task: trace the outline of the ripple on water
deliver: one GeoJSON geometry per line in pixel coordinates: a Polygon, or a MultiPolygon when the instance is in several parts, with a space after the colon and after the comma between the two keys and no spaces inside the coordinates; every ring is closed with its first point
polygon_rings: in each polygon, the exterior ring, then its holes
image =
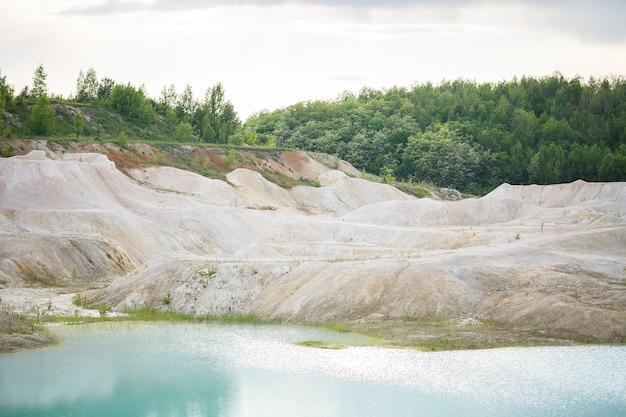
{"type": "Polygon", "coordinates": [[[151,323],[77,326],[54,329],[65,342],[56,347],[0,357],[0,416],[62,415],[65,406],[69,410],[81,407],[95,417],[104,404],[123,404],[137,411],[136,415],[243,416],[411,416],[440,416],[453,415],[476,416],[626,416],[626,346],[602,346],[515,348],[446,352],[423,352],[407,349],[387,349],[371,347],[353,347],[337,350],[309,348],[295,344],[306,340],[346,342],[358,336],[294,326],[234,326],[199,324],[160,324],[151,323]],[[149,404],[131,404],[134,396],[155,395],[149,404]]]}

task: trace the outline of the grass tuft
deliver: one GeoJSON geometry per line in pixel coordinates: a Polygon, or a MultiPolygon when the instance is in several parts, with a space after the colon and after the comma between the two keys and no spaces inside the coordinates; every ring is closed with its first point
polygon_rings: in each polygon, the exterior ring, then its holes
{"type": "Polygon", "coordinates": [[[331,349],[335,350],[338,349],[342,349],[346,347],[345,345],[334,343],[330,343],[322,341],[316,340],[307,340],[309,341],[305,341],[297,343],[296,344],[300,346],[316,348],[323,349],[331,349]]]}

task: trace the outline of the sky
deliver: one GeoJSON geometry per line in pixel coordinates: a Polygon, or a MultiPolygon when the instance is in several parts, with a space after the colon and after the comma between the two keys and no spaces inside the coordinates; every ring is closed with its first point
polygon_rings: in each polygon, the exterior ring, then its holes
{"type": "Polygon", "coordinates": [[[158,98],[163,88],[173,84],[180,94],[188,84],[197,99],[203,100],[206,89],[220,82],[224,86],[226,99],[232,102],[242,121],[257,112],[285,107],[300,101],[336,99],[345,91],[356,93],[364,87],[379,89],[458,79],[485,82],[509,81],[524,76],[544,77],[558,71],[568,78],[579,76],[584,79],[626,74],[626,0],[491,0],[234,0],[0,0],[0,74],[19,92],[25,85],[32,86],[33,73],[39,64],[44,64],[49,92],[67,97],[75,93],[79,71],[93,68],[99,78],[109,77],[118,82],[144,86],[151,98],[158,98]]]}

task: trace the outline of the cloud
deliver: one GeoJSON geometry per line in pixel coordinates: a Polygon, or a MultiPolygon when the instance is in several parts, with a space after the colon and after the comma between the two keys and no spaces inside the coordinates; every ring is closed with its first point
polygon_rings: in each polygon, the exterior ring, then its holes
{"type": "Polygon", "coordinates": [[[317,34],[326,34],[331,35],[365,37],[372,40],[377,39],[382,39],[395,38],[403,36],[417,35],[431,33],[460,32],[470,31],[473,27],[469,25],[460,23],[400,23],[384,24],[362,23],[358,22],[346,23],[320,23],[306,22],[302,21],[295,24],[301,31],[317,34]]]}
{"type": "MultiPolygon", "coordinates": [[[[99,2],[93,1],[84,1],[74,6],[63,9],[57,14],[68,16],[97,16],[116,15],[137,12],[174,12],[228,7],[253,6],[261,7],[278,6],[313,6],[359,10],[395,10],[405,8],[416,8],[440,11],[442,15],[449,16],[449,22],[464,24],[465,15],[491,9],[511,6],[512,10],[521,5],[527,12],[524,16],[520,16],[530,28],[541,28],[559,31],[589,43],[617,43],[626,41],[626,26],[623,22],[623,18],[626,14],[626,0],[596,0],[592,2],[584,0],[446,0],[442,1],[432,0],[104,0],[99,2]]],[[[442,28],[436,24],[430,25],[426,22],[407,30],[436,31],[442,28]]],[[[463,30],[463,25],[457,25],[455,29],[451,26],[442,30],[463,30]]]]}
{"type": "Polygon", "coordinates": [[[66,8],[57,13],[58,15],[77,16],[87,16],[110,15],[127,13],[148,10],[151,6],[145,3],[134,1],[111,0],[96,4],[91,3],[78,5],[66,8]]]}
{"type": "Polygon", "coordinates": [[[107,0],[100,2],[82,3],[62,10],[57,14],[64,15],[73,15],[84,16],[107,15],[134,12],[149,11],[157,12],[207,9],[221,7],[254,6],[262,7],[288,5],[303,5],[327,7],[372,8],[398,8],[425,5],[446,6],[474,3],[478,0],[446,0],[437,2],[433,0],[312,0],[158,0],[144,1],[107,0]]]}
{"type": "Polygon", "coordinates": [[[626,26],[623,21],[626,14],[626,2],[619,0],[597,0],[593,2],[579,0],[571,2],[556,1],[547,5],[550,22],[557,27],[576,36],[582,40],[594,42],[613,42],[617,43],[626,41],[626,26]]]}

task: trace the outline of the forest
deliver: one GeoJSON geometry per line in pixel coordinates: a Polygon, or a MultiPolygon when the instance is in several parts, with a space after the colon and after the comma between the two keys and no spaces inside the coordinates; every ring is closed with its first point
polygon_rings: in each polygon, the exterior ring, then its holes
{"type": "Polygon", "coordinates": [[[247,141],[254,143],[274,143],[279,146],[333,154],[350,162],[360,169],[394,180],[425,182],[481,195],[504,182],[514,184],[544,184],[568,182],[580,179],[591,181],[626,181],[626,82],[622,77],[591,78],[586,82],[579,78],[567,79],[556,73],[542,78],[525,77],[495,84],[459,80],[415,85],[409,88],[398,87],[382,90],[364,88],[357,94],[345,93],[334,100],[299,103],[283,109],[256,114],[247,121],[244,129],[247,141]]]}
{"type": "Polygon", "coordinates": [[[327,153],[348,161],[360,170],[380,176],[384,181],[426,183],[481,195],[502,183],[521,184],[546,184],[568,182],[580,179],[588,181],[626,181],[626,82],[622,76],[583,79],[579,77],[568,79],[558,72],[541,78],[523,77],[497,83],[480,83],[462,79],[377,90],[365,86],[357,93],[344,92],[334,99],[300,102],[284,108],[256,113],[242,124],[220,83],[207,89],[202,100],[196,99],[189,85],[179,94],[173,85],[163,88],[160,97],[148,98],[144,88],[116,82],[108,78],[99,79],[94,69],[78,73],[75,96],[67,99],[48,96],[45,69],[41,64],[35,71],[31,88],[25,87],[18,95],[0,72],[0,133],[2,137],[31,136],[86,136],[98,140],[128,135],[119,125],[94,124],[98,109],[105,109],[118,115],[132,130],[130,139],[136,141],[170,141],[293,149],[327,153]]]}

